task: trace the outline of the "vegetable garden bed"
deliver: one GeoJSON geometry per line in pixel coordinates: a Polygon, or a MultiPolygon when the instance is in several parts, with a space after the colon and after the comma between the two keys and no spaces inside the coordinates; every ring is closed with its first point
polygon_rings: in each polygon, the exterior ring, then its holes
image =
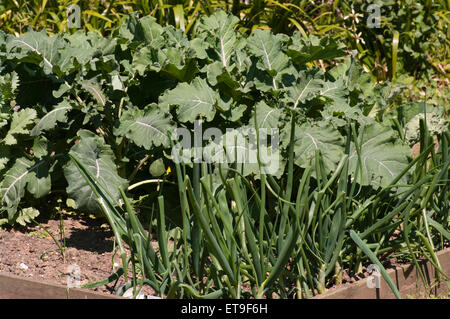
{"type": "MultiPolygon", "coordinates": [[[[8,298],[71,299],[124,298],[112,294],[113,283],[92,289],[67,288],[64,284],[67,276],[61,276],[61,271],[71,263],[80,264],[82,284],[100,279],[108,274],[109,261],[112,253],[111,230],[107,227],[99,227],[103,223],[89,218],[82,219],[69,216],[64,219],[66,248],[65,246],[66,263],[63,259],[54,242],[42,230],[39,226],[28,226],[25,231],[0,231],[0,243],[2,250],[0,257],[0,298],[8,298]],[[30,267],[25,271],[19,268],[19,260],[30,267]],[[13,258],[14,250],[21,250],[13,258]],[[92,268],[86,272],[88,265],[92,268]],[[87,251],[87,243],[91,243],[87,251]],[[43,260],[38,256],[45,256],[43,260]]],[[[403,297],[425,298],[431,296],[449,297],[449,289],[448,282],[444,280],[437,287],[435,268],[428,262],[424,260],[419,263],[425,276],[428,287],[425,289],[414,264],[396,264],[390,267],[386,266],[388,273],[403,297]]],[[[384,279],[380,276],[380,288],[369,288],[367,284],[368,276],[367,271],[347,279],[348,283],[329,287],[326,292],[315,297],[317,299],[361,299],[396,298],[384,279]]],[[[437,253],[442,269],[445,273],[450,273],[450,247],[437,253]]],[[[56,235],[58,228],[59,220],[49,220],[40,224],[56,235]]]]}
{"type": "MultiPolygon", "coordinates": [[[[9,274],[0,273],[0,299],[8,299],[13,298],[22,299],[35,298],[42,299],[123,299],[123,297],[109,294],[89,291],[85,289],[69,288],[59,285],[32,279],[28,279],[9,274]]],[[[400,266],[388,270],[388,273],[395,283],[402,296],[419,298],[424,297],[430,294],[437,297],[448,297],[450,292],[450,286],[446,281],[436,286],[436,272],[429,262],[424,261],[420,263],[422,271],[426,274],[427,283],[432,289],[425,289],[417,274],[417,270],[413,264],[400,266]]],[[[323,294],[319,295],[313,298],[320,299],[393,299],[395,296],[383,278],[380,279],[380,288],[369,288],[367,284],[368,278],[366,278],[354,283],[336,286],[331,288],[323,294]]],[[[437,253],[442,269],[446,272],[450,272],[450,247],[437,253]]]]}
{"type": "Polygon", "coordinates": [[[59,198],[62,204],[76,211],[105,216],[119,250],[122,268],[113,270],[127,281],[125,288],[138,285],[153,289],[158,296],[172,298],[309,298],[342,281],[344,268],[352,275],[360,273],[363,265],[376,264],[397,298],[400,294],[381,263],[392,256],[418,265],[417,258],[425,257],[444,273],[435,254],[450,242],[449,206],[450,138],[446,106],[418,102],[396,103],[401,87],[395,82],[374,83],[357,61],[356,54],[331,38],[305,37],[298,32],[291,35],[256,29],[248,36],[237,31],[238,18],[220,11],[200,19],[195,35],[189,37],[180,30],[159,24],[153,17],[132,15],[108,38],[94,32],[49,36],[44,32],[31,31],[19,36],[0,34],[0,93],[0,226],[32,223],[41,213],[43,204],[59,198]],[[418,152],[411,154],[412,145],[418,145],[418,152]]]}

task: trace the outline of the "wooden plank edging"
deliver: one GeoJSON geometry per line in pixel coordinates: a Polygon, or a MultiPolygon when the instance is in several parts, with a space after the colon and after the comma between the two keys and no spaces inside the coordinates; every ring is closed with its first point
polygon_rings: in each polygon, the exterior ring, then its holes
{"type": "Polygon", "coordinates": [[[0,273],[0,299],[127,299],[119,296],[102,293],[76,288],[67,288],[66,286],[49,283],[47,283],[33,279],[26,278],[4,273],[0,273]]]}

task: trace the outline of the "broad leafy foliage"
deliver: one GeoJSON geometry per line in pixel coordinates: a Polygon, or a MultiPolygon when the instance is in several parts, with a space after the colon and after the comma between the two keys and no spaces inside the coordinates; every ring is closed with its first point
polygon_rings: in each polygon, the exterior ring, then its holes
{"type": "Polygon", "coordinates": [[[390,128],[376,123],[361,128],[358,139],[359,155],[355,143],[352,144],[349,159],[352,170],[357,177],[358,182],[362,185],[376,185],[387,186],[407,165],[407,158],[411,153],[409,148],[398,141],[398,138],[390,128]]]}
{"type": "Polygon", "coordinates": [[[153,104],[148,106],[145,110],[137,109],[130,109],[124,112],[121,119],[119,128],[117,129],[116,134],[125,136],[135,142],[137,146],[142,146],[146,149],[150,149],[154,146],[162,145],[168,148],[170,139],[169,132],[175,130],[168,116],[161,111],[156,104],[153,104]]]}
{"type": "MultiPolygon", "coordinates": [[[[103,184],[114,202],[119,199],[118,185],[126,189],[129,175],[138,180],[148,178],[148,173],[139,170],[141,161],[147,156],[158,158],[170,157],[171,139],[177,127],[184,127],[192,131],[198,120],[202,120],[203,130],[214,127],[227,134],[215,141],[203,139],[203,146],[217,156],[223,153],[232,157],[235,147],[222,142],[224,137],[243,137],[242,149],[254,147],[247,143],[253,128],[279,129],[281,162],[276,177],[282,176],[285,165],[283,157],[289,147],[293,147],[295,165],[299,170],[314,163],[315,155],[320,152],[324,160],[326,173],[331,173],[346,153],[350,159],[349,174],[356,177],[361,184],[375,187],[389,183],[408,163],[408,152],[390,125],[380,124],[376,115],[389,105],[390,87],[387,83],[379,88],[373,86],[370,79],[351,57],[347,57],[339,44],[327,38],[306,40],[296,33],[291,37],[266,30],[255,30],[247,39],[236,31],[237,18],[219,11],[213,15],[201,19],[195,38],[190,39],[180,30],[161,26],[150,16],[140,19],[132,14],[111,38],[104,38],[93,32],[51,37],[42,32],[31,31],[20,37],[0,35],[0,213],[5,211],[10,222],[25,222],[24,214],[37,215],[29,206],[21,206],[30,198],[41,198],[56,189],[66,189],[68,196],[74,199],[78,208],[91,211],[98,210],[97,199],[78,171],[68,159],[69,152],[76,155],[103,184]],[[316,66],[319,59],[340,59],[335,67],[326,72],[316,66]],[[356,136],[348,136],[347,126],[354,124],[356,136]]],[[[259,177],[258,164],[240,163],[241,173],[259,177]]]]}
{"type": "MultiPolygon", "coordinates": [[[[111,197],[110,200],[120,197],[118,186],[123,188],[127,186],[127,181],[120,177],[117,172],[114,155],[109,145],[105,145],[103,138],[95,135],[89,131],[81,130],[79,133],[80,139],[78,144],[71,148],[71,153],[81,159],[83,163],[95,176],[106,190],[111,197]]],[[[90,187],[83,178],[80,178],[78,170],[72,162],[66,168],[64,172],[69,185],[67,189],[68,195],[75,199],[78,207],[94,210],[97,208],[97,199],[90,187]]]]}

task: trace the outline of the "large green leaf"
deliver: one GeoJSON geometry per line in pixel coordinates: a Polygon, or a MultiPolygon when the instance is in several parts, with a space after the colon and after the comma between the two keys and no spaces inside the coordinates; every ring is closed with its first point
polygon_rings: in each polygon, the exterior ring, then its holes
{"type": "Polygon", "coordinates": [[[95,44],[91,43],[85,33],[80,30],[72,34],[65,34],[64,38],[69,42],[62,48],[59,51],[61,58],[64,62],[64,63],[58,67],[64,72],[68,71],[74,67],[74,60],[76,59],[81,66],[87,64],[92,58],[96,51],[94,46],[95,44]]]}
{"type": "Polygon", "coordinates": [[[9,220],[13,219],[14,215],[21,200],[24,195],[27,181],[26,177],[30,170],[30,168],[33,169],[32,162],[25,158],[19,158],[11,168],[7,172],[4,176],[0,186],[0,206],[2,211],[8,211],[8,218],[9,220]]]}
{"type": "MultiPolygon", "coordinates": [[[[126,180],[120,177],[117,172],[115,161],[115,157],[109,145],[106,144],[102,137],[97,136],[91,132],[86,130],[82,130],[77,134],[81,137],[78,143],[71,148],[70,153],[78,157],[82,162],[98,179],[104,189],[108,191],[111,200],[115,202],[120,198],[118,187],[126,188],[128,184],[126,180]]],[[[90,187],[74,164],[71,161],[68,166],[64,169],[64,174],[68,183],[67,192],[69,196],[74,199],[78,208],[93,211],[98,211],[99,209],[96,196],[90,187]]]]}
{"type": "Polygon", "coordinates": [[[162,26],[158,24],[155,18],[151,16],[147,16],[137,20],[136,14],[130,14],[125,22],[119,30],[119,35],[129,41],[141,42],[142,40],[147,45],[154,47],[159,47],[165,42],[162,36],[163,28],[162,26]]]}
{"type": "Polygon", "coordinates": [[[348,124],[349,120],[358,122],[362,125],[368,125],[375,122],[374,118],[364,115],[362,110],[357,106],[352,107],[346,103],[341,103],[339,104],[333,103],[327,105],[321,113],[322,118],[321,125],[327,125],[331,123],[337,127],[342,127],[348,124]]]}
{"type": "Polygon", "coordinates": [[[399,139],[396,133],[389,127],[376,123],[370,125],[361,127],[358,133],[358,142],[360,150],[360,159],[354,142],[351,145],[349,160],[349,170],[354,177],[357,171],[357,182],[362,185],[385,186],[389,184],[408,164],[408,158],[411,154],[409,147],[403,144],[399,139]]]}
{"type": "Polygon", "coordinates": [[[58,49],[63,47],[66,43],[60,36],[48,37],[44,30],[37,32],[30,30],[20,37],[10,36],[6,44],[6,48],[10,58],[14,57],[19,59],[23,59],[27,61],[42,65],[45,73],[50,74],[53,70],[53,66],[59,64],[61,61],[61,57],[58,49]]]}
{"type": "Polygon", "coordinates": [[[106,97],[100,85],[97,83],[93,81],[89,80],[84,80],[81,84],[84,89],[87,90],[98,103],[103,108],[106,104],[106,97]]]}
{"type": "Polygon", "coordinates": [[[344,86],[344,82],[342,78],[332,82],[331,81],[327,81],[322,83],[322,88],[319,93],[320,95],[329,99],[333,101],[333,104],[337,105],[341,104],[347,104],[347,99],[348,91],[346,87],[344,86]]]}
{"type": "Polygon", "coordinates": [[[315,154],[316,150],[319,150],[322,156],[326,169],[328,173],[334,170],[344,154],[344,141],[338,130],[335,129],[330,126],[320,127],[304,124],[304,125],[296,127],[295,135],[294,152],[295,164],[304,168],[314,163],[315,154]]]}
{"type": "Polygon", "coordinates": [[[250,127],[255,127],[255,116],[256,118],[256,123],[258,128],[266,128],[264,129],[278,128],[279,123],[279,119],[281,115],[281,111],[280,109],[268,106],[264,101],[261,101],[255,105],[253,113],[249,123],[250,127]]]}
{"type": "Polygon", "coordinates": [[[178,80],[179,81],[184,82],[192,80],[197,72],[197,64],[194,58],[195,52],[191,47],[190,43],[186,35],[180,30],[175,29],[172,27],[168,27],[163,30],[162,36],[164,39],[164,44],[157,48],[150,46],[145,46],[141,47],[133,54],[132,69],[142,75],[148,70],[165,73],[178,80]]]}
{"type": "MultiPolygon", "coordinates": [[[[220,99],[220,95],[209,86],[206,80],[196,77],[190,84],[186,83],[181,83],[175,88],[167,92],[162,96],[160,98],[159,104],[164,108],[171,105],[178,105],[177,111],[178,119],[182,122],[194,122],[197,117],[200,116],[205,117],[207,121],[211,121],[214,118],[216,111],[215,107],[220,99]]],[[[228,108],[226,105],[222,104],[223,108],[228,108]]]]}
{"type": "Polygon", "coordinates": [[[49,173],[49,169],[48,161],[42,160],[40,165],[37,166],[31,171],[27,174],[27,190],[31,195],[32,193],[35,198],[39,198],[50,193],[51,187],[51,177],[49,173]]]}
{"type": "Polygon", "coordinates": [[[225,169],[230,166],[235,166],[238,171],[245,176],[252,174],[259,176],[261,171],[267,174],[275,175],[279,177],[283,170],[284,164],[281,157],[278,143],[269,143],[264,131],[259,131],[260,144],[258,153],[258,146],[256,132],[252,127],[243,127],[238,129],[229,130],[224,134],[217,138],[206,146],[203,151],[203,159],[207,162],[215,164],[217,168],[220,163],[225,169]],[[260,159],[261,167],[258,162],[258,154],[260,159]]]}
{"type": "Polygon", "coordinates": [[[284,37],[281,35],[274,35],[271,31],[267,30],[256,29],[247,41],[247,47],[252,54],[261,59],[257,66],[263,70],[267,70],[272,76],[284,70],[289,64],[289,58],[283,53],[282,49],[284,37]]]}
{"type": "Polygon", "coordinates": [[[230,65],[231,56],[235,54],[237,39],[234,29],[239,20],[237,17],[225,13],[225,12],[221,10],[212,15],[204,17],[198,27],[199,33],[204,32],[209,35],[205,37],[205,41],[210,47],[214,53],[212,58],[221,62],[222,66],[226,68],[230,65]]]}
{"type": "Polygon", "coordinates": [[[323,110],[321,113],[323,119],[323,123],[327,124],[331,123],[339,127],[347,125],[349,120],[353,120],[365,125],[372,123],[375,119],[364,115],[363,111],[358,104],[354,106],[350,106],[350,101],[348,87],[344,84],[344,79],[341,77],[334,81],[324,81],[322,84],[322,88],[319,93],[320,96],[325,98],[326,102],[323,110]]]}
{"type": "MultiPolygon", "coordinates": [[[[283,35],[275,35],[267,30],[256,29],[252,35],[247,40],[247,46],[250,53],[259,58],[259,59],[256,65],[258,69],[268,72],[266,73],[271,79],[271,85],[274,90],[279,90],[280,88],[281,75],[290,71],[290,62],[288,57],[282,50],[283,43],[284,39],[283,35]]],[[[257,82],[268,83],[267,79],[259,79],[264,75],[257,76],[257,82]]]]}
{"type": "Polygon", "coordinates": [[[20,202],[25,194],[25,187],[37,198],[42,196],[48,193],[50,189],[50,178],[48,174],[47,160],[42,160],[37,163],[22,157],[17,159],[14,164],[6,173],[0,185],[0,211],[7,211],[9,220],[13,220],[20,202]]]}
{"type": "Polygon", "coordinates": [[[42,131],[51,129],[55,127],[58,122],[67,122],[67,112],[73,108],[68,100],[64,100],[58,104],[50,111],[45,114],[33,128],[30,133],[33,136],[38,136],[42,131]]]}
{"type": "Polygon", "coordinates": [[[286,101],[291,104],[293,109],[297,109],[301,104],[318,96],[321,92],[326,90],[323,87],[323,80],[321,80],[318,74],[305,71],[302,71],[299,75],[299,79],[294,83],[290,86],[286,87],[286,92],[287,94],[286,101]]]}
{"type": "Polygon", "coordinates": [[[116,135],[125,136],[131,140],[139,146],[142,146],[146,149],[151,149],[152,146],[158,146],[162,145],[168,147],[170,143],[170,138],[169,133],[173,131],[175,128],[168,113],[162,112],[156,104],[150,104],[145,110],[141,110],[134,108],[125,111],[120,119],[120,124],[118,128],[115,132],[116,135]]]}
{"type": "Polygon", "coordinates": [[[86,34],[80,30],[72,34],[65,34],[64,37],[67,43],[61,48],[58,51],[60,55],[59,61],[54,66],[61,70],[62,73],[72,72],[74,70],[85,66],[94,67],[95,63],[101,60],[106,61],[113,59],[117,43],[117,38],[106,38],[94,31],[90,31],[86,34]]]}
{"type": "Polygon", "coordinates": [[[345,56],[347,53],[342,49],[340,45],[331,38],[325,37],[320,39],[315,36],[312,36],[308,39],[303,38],[299,32],[296,32],[292,38],[292,45],[289,46],[287,53],[292,59],[296,63],[301,65],[311,61],[327,59],[333,59],[339,57],[345,56]]]}
{"type": "Polygon", "coordinates": [[[145,46],[138,51],[137,50],[133,56],[132,67],[134,71],[143,76],[147,70],[150,69],[156,71],[160,71],[163,65],[165,60],[165,56],[162,51],[153,49],[149,47],[145,46]]]}

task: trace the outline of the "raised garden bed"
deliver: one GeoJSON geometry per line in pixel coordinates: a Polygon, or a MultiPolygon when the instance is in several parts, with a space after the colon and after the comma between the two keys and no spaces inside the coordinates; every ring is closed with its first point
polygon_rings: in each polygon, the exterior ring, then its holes
{"type": "MultiPolygon", "coordinates": [[[[183,31],[159,24],[154,17],[129,16],[119,30],[107,38],[94,32],[54,35],[29,30],[25,35],[6,36],[0,32],[1,95],[0,104],[0,225],[27,225],[49,208],[59,211],[66,206],[76,214],[86,213],[106,216],[119,250],[98,251],[97,240],[84,238],[85,244],[74,243],[75,231],[66,242],[63,230],[59,244],[52,234],[43,247],[33,240],[17,238],[0,252],[0,267],[18,275],[43,280],[49,275],[64,286],[71,266],[79,268],[82,282],[103,279],[122,266],[125,282],[147,284],[157,295],[172,298],[311,298],[311,291],[324,292],[348,270],[351,276],[369,262],[377,265],[394,255],[409,261],[407,254],[436,257],[434,252],[446,248],[450,241],[448,180],[450,165],[450,140],[445,103],[429,103],[429,97],[404,101],[400,95],[405,83],[384,80],[397,78],[395,57],[390,77],[375,81],[357,62],[353,53],[332,38],[305,37],[302,33],[286,34],[256,28],[247,34],[238,31],[240,19],[221,10],[199,19],[195,33],[188,37],[183,31]]],[[[400,294],[384,269],[380,269],[398,298],[400,294]]],[[[101,288],[112,294],[119,282],[101,288]]]]}
{"type": "MultiPolygon", "coordinates": [[[[67,278],[58,274],[58,268],[64,269],[65,265],[53,241],[46,237],[39,236],[39,227],[29,227],[28,232],[2,230],[0,234],[0,241],[3,255],[10,252],[8,259],[0,257],[0,298],[17,298],[26,299],[30,298],[49,299],[75,299],[122,298],[112,294],[113,285],[98,287],[96,291],[73,288],[69,289],[63,284],[67,278]],[[27,271],[22,270],[17,264],[21,260],[30,267],[27,271]],[[31,243],[35,244],[32,251],[25,249],[31,243]],[[44,251],[49,251],[43,261],[40,257],[44,251]],[[15,254],[11,253],[14,249],[18,250],[15,254]]],[[[111,259],[112,250],[111,235],[109,229],[100,227],[102,223],[95,221],[68,217],[64,222],[66,229],[66,263],[73,262],[80,264],[83,269],[82,274],[83,283],[103,279],[109,275],[106,268],[111,267],[108,263],[111,259]],[[87,241],[94,244],[98,251],[88,250],[83,243],[87,241]],[[86,272],[88,263],[92,266],[90,273],[86,272]]],[[[432,291],[425,291],[422,282],[414,265],[401,265],[387,270],[403,297],[423,298],[430,295],[446,297],[450,293],[448,283],[443,281],[439,287],[435,285],[436,274],[433,266],[428,262],[421,262],[421,268],[432,291]]],[[[353,283],[349,283],[333,287],[323,294],[316,296],[315,299],[386,299],[395,297],[383,278],[380,276],[380,288],[369,288],[367,284],[368,278],[360,279],[353,283]]],[[[437,253],[442,268],[446,273],[450,273],[450,247],[437,253]]],[[[42,224],[56,234],[58,221],[50,220],[42,224]]]]}
{"type": "MultiPolygon", "coordinates": [[[[10,298],[31,299],[123,299],[123,297],[96,292],[75,288],[68,288],[61,285],[53,284],[31,279],[26,279],[10,274],[0,273],[0,299],[10,298]]],[[[448,284],[444,282],[439,285],[435,285],[436,275],[434,268],[429,262],[421,262],[421,268],[426,277],[427,283],[432,289],[432,291],[426,291],[414,265],[406,265],[389,269],[388,273],[395,283],[403,297],[409,297],[420,298],[430,294],[444,297],[450,293],[450,288],[448,284]]],[[[369,288],[367,282],[370,278],[365,278],[355,283],[351,283],[338,286],[332,288],[325,293],[315,297],[315,299],[391,299],[395,297],[382,276],[380,279],[380,288],[369,288]]],[[[450,271],[450,248],[438,253],[439,260],[444,271],[450,271]]]]}

